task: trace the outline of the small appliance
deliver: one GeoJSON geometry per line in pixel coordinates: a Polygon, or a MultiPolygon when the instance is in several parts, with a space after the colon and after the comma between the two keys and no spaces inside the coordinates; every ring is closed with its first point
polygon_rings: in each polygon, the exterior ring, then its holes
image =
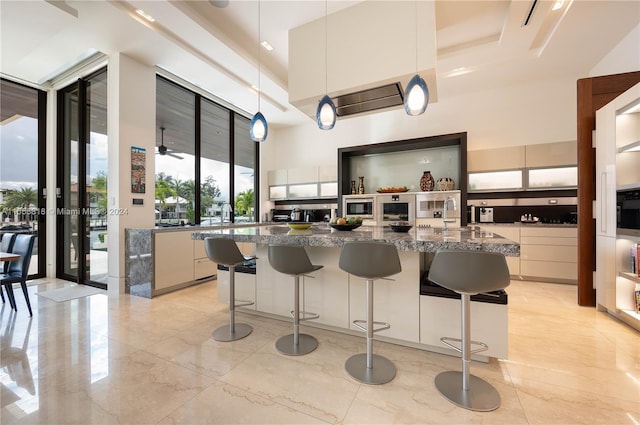
{"type": "Polygon", "coordinates": [[[629,190],[621,190],[617,191],[616,212],[616,225],[620,233],[636,235],[640,235],[640,189],[631,189],[629,190]]]}
{"type": "Polygon", "coordinates": [[[480,219],[480,223],[492,223],[494,220],[493,213],[494,211],[492,207],[481,207],[480,209],[480,213],[479,217],[480,219]]]}
{"type": "Polygon", "coordinates": [[[361,196],[345,195],[343,198],[343,204],[342,215],[347,218],[352,217],[360,217],[365,220],[375,220],[375,202],[373,197],[365,197],[361,196]]]}
{"type": "Polygon", "coordinates": [[[386,194],[377,196],[377,209],[378,213],[377,222],[379,226],[388,224],[391,222],[404,221],[413,222],[415,219],[415,206],[416,198],[415,194],[386,194]]]}

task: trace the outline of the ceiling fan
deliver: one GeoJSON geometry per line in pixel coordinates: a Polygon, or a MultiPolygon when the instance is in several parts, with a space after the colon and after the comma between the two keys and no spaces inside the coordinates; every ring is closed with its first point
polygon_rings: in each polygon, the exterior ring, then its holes
{"type": "Polygon", "coordinates": [[[182,160],[184,158],[172,152],[174,151],[168,149],[164,144],[164,133],[165,127],[160,127],[161,133],[161,144],[162,145],[158,146],[158,149],[156,153],[162,156],[170,156],[174,158],[182,160]]]}

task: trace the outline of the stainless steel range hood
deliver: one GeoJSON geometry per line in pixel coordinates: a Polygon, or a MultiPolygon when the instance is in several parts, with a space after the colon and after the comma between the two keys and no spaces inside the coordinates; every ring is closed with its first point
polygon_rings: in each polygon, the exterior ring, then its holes
{"type": "Polygon", "coordinates": [[[342,117],[394,107],[402,106],[404,97],[403,91],[400,82],[394,83],[340,96],[336,96],[333,100],[336,107],[337,116],[342,117]]]}
{"type": "Polygon", "coordinates": [[[334,100],[339,118],[403,107],[404,89],[417,70],[426,81],[430,94],[430,103],[437,103],[436,66],[435,14],[434,2],[363,1],[351,7],[329,15],[326,22],[325,34],[325,17],[293,29],[289,33],[289,102],[314,120],[318,102],[326,93],[334,100]],[[415,26],[411,23],[415,15],[418,23],[417,40],[415,26]]]}

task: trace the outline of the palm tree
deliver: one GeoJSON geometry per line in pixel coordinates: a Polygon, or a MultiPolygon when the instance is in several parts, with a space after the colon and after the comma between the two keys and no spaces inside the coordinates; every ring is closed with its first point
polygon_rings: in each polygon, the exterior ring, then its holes
{"type": "Polygon", "coordinates": [[[186,189],[185,183],[181,180],[176,178],[177,179],[172,179],[169,183],[175,194],[176,200],[176,208],[175,212],[178,219],[180,218],[180,198],[184,197],[186,189]]]}
{"type": "MultiPolygon", "coordinates": [[[[4,201],[3,209],[7,210],[24,209],[25,211],[32,206],[37,205],[37,193],[34,189],[27,187],[23,187],[19,190],[8,190],[5,196],[4,201]]],[[[27,211],[25,215],[27,224],[29,222],[29,215],[27,211]]]]}
{"type": "Polygon", "coordinates": [[[169,184],[166,180],[157,180],[155,186],[155,198],[160,202],[161,208],[160,215],[160,219],[162,219],[162,213],[166,208],[166,198],[172,196],[173,190],[169,184]]]}
{"type": "Polygon", "coordinates": [[[240,193],[236,196],[235,203],[235,210],[237,214],[245,216],[249,214],[251,210],[254,206],[254,193],[253,189],[249,189],[240,193]]]}

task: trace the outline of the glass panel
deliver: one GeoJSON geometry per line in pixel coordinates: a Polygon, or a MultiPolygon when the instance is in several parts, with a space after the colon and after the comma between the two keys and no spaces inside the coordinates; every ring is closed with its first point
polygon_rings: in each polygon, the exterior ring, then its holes
{"type": "Polygon", "coordinates": [[[230,157],[229,140],[230,136],[229,111],[209,101],[203,99],[201,103],[201,166],[200,181],[201,191],[200,208],[201,224],[212,224],[226,220],[230,222],[230,183],[229,179],[230,173],[230,157]],[[223,210],[227,215],[224,219],[222,216],[223,210]]]}
{"type": "Polygon", "coordinates": [[[506,190],[523,189],[522,175],[523,176],[522,170],[514,170],[512,171],[505,171],[481,173],[469,173],[469,191],[496,190],[506,190]]]}
{"type": "Polygon", "coordinates": [[[85,214],[87,228],[89,256],[86,265],[86,272],[90,281],[107,284],[108,274],[107,225],[107,174],[108,170],[107,121],[107,73],[104,72],[88,80],[86,97],[87,103],[87,120],[89,135],[89,142],[86,149],[86,196],[89,214],[85,214]]]}
{"type": "Polygon", "coordinates": [[[63,273],[71,277],[78,277],[78,267],[79,251],[78,238],[79,220],[78,171],[79,126],[78,121],[78,90],[76,85],[75,89],[63,93],[63,147],[62,174],[61,197],[62,209],[59,214],[63,222],[62,226],[63,230],[62,235],[58,235],[58,239],[62,238],[63,273]]]}
{"type": "Polygon", "coordinates": [[[234,133],[235,137],[234,144],[234,210],[236,222],[251,221],[258,221],[256,217],[255,180],[255,168],[256,148],[257,144],[251,140],[249,133],[249,126],[250,120],[239,115],[235,115],[234,124],[234,133]]]}
{"type": "Polygon", "coordinates": [[[420,190],[419,183],[424,171],[430,171],[436,181],[441,178],[453,178],[458,189],[457,177],[460,173],[459,155],[460,149],[457,145],[400,152],[350,157],[350,174],[349,179],[358,182],[358,177],[364,176],[365,193],[375,193],[377,188],[390,187],[407,187],[411,190],[420,190]]]}
{"type": "Polygon", "coordinates": [[[287,196],[287,186],[283,185],[281,186],[270,186],[269,189],[269,195],[270,199],[285,199],[287,196]]]}
{"type": "Polygon", "coordinates": [[[320,196],[323,197],[337,197],[338,191],[338,186],[337,182],[330,182],[326,183],[320,183],[320,196]]]}
{"type": "Polygon", "coordinates": [[[194,207],[195,199],[195,97],[193,93],[163,79],[157,79],[156,111],[157,119],[156,146],[165,146],[166,152],[157,148],[155,157],[156,183],[155,192],[156,225],[177,225],[195,221],[194,207]]]}
{"type": "MultiPolygon", "coordinates": [[[[39,219],[44,219],[44,214],[40,217],[38,213],[38,193],[43,189],[38,187],[38,158],[39,146],[38,123],[38,94],[37,90],[19,85],[2,79],[0,89],[1,109],[0,136],[0,203],[0,237],[3,232],[37,234],[39,219]]],[[[29,268],[29,275],[39,274],[38,247],[37,238],[29,268]]]]}
{"type": "Polygon", "coordinates": [[[317,182],[312,184],[303,184],[289,185],[289,198],[310,198],[318,196],[318,186],[317,182]]]}
{"type": "Polygon", "coordinates": [[[577,167],[563,167],[561,168],[531,169],[528,173],[529,182],[528,184],[529,188],[541,188],[564,187],[577,187],[577,167]]]}

